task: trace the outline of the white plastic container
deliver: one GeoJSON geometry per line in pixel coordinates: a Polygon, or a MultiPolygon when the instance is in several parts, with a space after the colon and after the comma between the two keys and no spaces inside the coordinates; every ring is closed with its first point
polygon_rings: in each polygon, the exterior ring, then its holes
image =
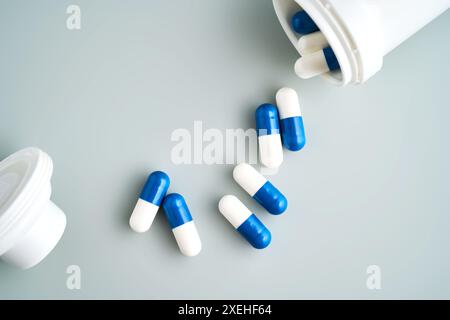
{"type": "MultiPolygon", "coordinates": [[[[294,14],[302,9],[306,11],[326,37],[340,64],[341,70],[324,74],[327,79],[338,85],[356,84],[364,82],[381,69],[384,56],[412,35],[449,8],[450,0],[321,0],[273,0],[275,11],[286,34],[295,47],[300,36],[291,29],[291,19],[294,14]]],[[[448,30],[441,30],[444,38],[448,30]]]]}
{"type": "Polygon", "coordinates": [[[44,259],[56,245],[63,234],[66,224],[66,215],[50,200],[51,190],[50,180],[53,167],[51,158],[44,152],[36,148],[28,148],[17,152],[0,162],[0,259],[14,266],[24,269],[32,267],[44,259]]]}

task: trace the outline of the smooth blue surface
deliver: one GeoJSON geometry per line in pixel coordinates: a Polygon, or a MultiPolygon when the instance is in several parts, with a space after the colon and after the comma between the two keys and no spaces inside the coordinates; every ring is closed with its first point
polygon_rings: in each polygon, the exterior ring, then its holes
{"type": "Polygon", "coordinates": [[[275,134],[279,134],[280,130],[279,121],[278,111],[277,107],[271,104],[265,103],[267,104],[263,104],[257,108],[255,113],[256,125],[257,132],[258,136],[268,135],[275,134]]]}
{"type": "Polygon", "coordinates": [[[270,244],[271,240],[271,234],[269,230],[265,226],[253,213],[248,219],[237,228],[237,230],[253,247],[257,249],[261,249],[266,248],[270,244]]]}
{"type": "Polygon", "coordinates": [[[276,215],[283,213],[287,208],[288,202],[285,196],[271,183],[268,181],[254,194],[253,198],[259,203],[270,213],[276,215]]]}
{"type": "Polygon", "coordinates": [[[326,62],[330,71],[340,69],[340,66],[336,57],[331,47],[327,47],[323,49],[324,57],[325,55],[326,62]]]}
{"type": "Polygon", "coordinates": [[[306,12],[306,11],[303,10],[298,12],[292,17],[291,25],[295,32],[302,34],[308,34],[319,30],[319,29],[315,23],[306,12]]]}
{"type": "Polygon", "coordinates": [[[305,132],[304,127],[303,120],[301,116],[297,117],[293,117],[282,119],[280,122],[281,136],[283,145],[290,151],[298,151],[303,148],[306,142],[305,132]]]}
{"type": "Polygon", "coordinates": [[[187,205],[185,201],[184,197],[177,193],[173,193],[166,196],[164,200],[162,205],[168,222],[172,229],[173,229],[188,222],[193,220],[187,205]]]}
{"type": "Polygon", "coordinates": [[[168,189],[170,184],[170,180],[169,176],[165,173],[161,171],[155,171],[150,174],[146,182],[140,195],[140,198],[146,201],[155,204],[159,207],[168,189]]]}

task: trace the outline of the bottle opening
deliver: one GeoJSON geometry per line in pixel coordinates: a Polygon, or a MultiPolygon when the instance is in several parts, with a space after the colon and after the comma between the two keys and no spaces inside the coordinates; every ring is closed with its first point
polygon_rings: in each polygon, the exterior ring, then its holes
{"type": "Polygon", "coordinates": [[[292,27],[291,22],[293,16],[298,12],[304,10],[311,18],[323,34],[334,53],[341,69],[324,73],[323,77],[335,85],[345,85],[352,81],[357,82],[355,78],[357,65],[352,48],[351,41],[349,41],[347,32],[342,29],[342,25],[337,21],[332,9],[325,1],[284,0],[273,0],[274,7],[277,15],[282,26],[289,39],[302,57],[301,49],[299,49],[298,42],[303,35],[295,32],[292,27]]]}

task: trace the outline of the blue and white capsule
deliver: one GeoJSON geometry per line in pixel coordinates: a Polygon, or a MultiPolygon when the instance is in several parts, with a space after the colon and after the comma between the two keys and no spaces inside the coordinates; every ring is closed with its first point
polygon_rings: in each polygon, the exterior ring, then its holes
{"type": "Polygon", "coordinates": [[[318,27],[311,17],[303,10],[302,10],[298,12],[292,17],[291,24],[291,25],[294,31],[300,34],[309,34],[318,31],[319,29],[318,27]]]}
{"type": "Polygon", "coordinates": [[[259,219],[236,197],[232,195],[226,195],[221,198],[218,206],[221,213],[246,240],[256,249],[262,249],[267,247],[271,241],[271,233],[259,219]]]}
{"type": "Polygon", "coordinates": [[[278,110],[273,104],[263,104],[256,109],[255,115],[259,149],[260,162],[267,168],[276,169],[283,163],[283,152],[280,133],[278,110]]]}
{"type": "Polygon", "coordinates": [[[300,107],[298,95],[294,89],[284,87],[278,90],[276,94],[276,100],[279,112],[281,135],[283,144],[289,151],[298,151],[304,147],[306,140],[303,120],[300,107]]]}
{"type": "Polygon", "coordinates": [[[338,61],[331,47],[326,47],[321,50],[305,55],[298,59],[295,64],[295,71],[298,76],[304,79],[308,79],[316,76],[322,74],[332,71],[339,70],[340,66],[338,61]]]}
{"type": "Polygon", "coordinates": [[[304,35],[300,37],[297,43],[297,48],[302,57],[303,56],[304,56],[321,50],[325,48],[330,46],[326,38],[322,32],[321,31],[317,31],[310,34],[304,35]]]}
{"type": "Polygon", "coordinates": [[[271,214],[276,215],[282,214],[287,208],[288,202],[285,196],[269,181],[254,168],[250,165],[246,163],[241,163],[234,168],[233,173],[233,178],[244,190],[271,214]]]}
{"type": "Polygon", "coordinates": [[[162,204],[165,214],[165,215],[172,230],[181,253],[186,256],[195,256],[199,254],[202,248],[201,241],[197,230],[188,207],[183,196],[177,193],[173,193],[166,196],[162,204]]]}
{"type": "Polygon", "coordinates": [[[149,175],[133,211],[129,221],[130,228],[136,232],[142,233],[148,231],[151,226],[170,184],[170,180],[168,175],[161,171],[155,171],[149,175]]]}

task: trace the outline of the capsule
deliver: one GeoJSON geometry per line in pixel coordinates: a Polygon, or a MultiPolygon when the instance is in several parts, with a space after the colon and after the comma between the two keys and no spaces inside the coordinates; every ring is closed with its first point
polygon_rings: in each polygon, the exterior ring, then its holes
{"type": "Polygon", "coordinates": [[[233,173],[233,177],[236,182],[253,198],[260,204],[270,213],[275,215],[282,214],[287,208],[288,202],[285,196],[262,175],[255,169],[247,163],[241,163],[234,168],[233,173]]]}
{"type": "Polygon", "coordinates": [[[168,175],[161,171],[155,171],[149,175],[133,211],[129,221],[130,228],[136,232],[142,233],[146,231],[150,228],[159,208],[164,197],[165,196],[170,184],[170,180],[168,175]]]}
{"type": "Polygon", "coordinates": [[[313,53],[317,51],[319,51],[326,47],[329,47],[328,41],[325,37],[322,32],[318,31],[300,37],[297,44],[297,48],[299,52],[302,56],[313,53]]]}
{"type": "Polygon", "coordinates": [[[232,195],[226,195],[221,198],[218,206],[221,213],[246,240],[256,249],[262,249],[267,247],[271,241],[271,233],[259,219],[236,197],[232,195]]]}
{"type": "Polygon", "coordinates": [[[162,204],[166,217],[175,237],[177,243],[182,254],[186,256],[195,256],[200,253],[202,246],[200,238],[190,212],[184,198],[179,194],[173,193],[166,196],[162,204]]]}
{"type": "Polygon", "coordinates": [[[259,153],[261,162],[265,167],[274,169],[279,167],[283,161],[283,154],[280,131],[278,112],[277,108],[271,104],[263,104],[257,108],[255,113],[257,134],[258,136],[259,153]]]}
{"type": "Polygon", "coordinates": [[[302,34],[309,34],[319,30],[318,26],[316,24],[308,14],[303,10],[302,10],[298,12],[292,17],[291,25],[295,32],[302,34]]]}
{"type": "Polygon", "coordinates": [[[289,150],[293,151],[297,151],[303,148],[305,144],[305,134],[303,121],[298,98],[296,91],[290,88],[280,88],[276,95],[276,99],[280,117],[280,126],[283,145],[289,150]]]}
{"type": "Polygon", "coordinates": [[[295,65],[295,71],[298,76],[304,79],[308,79],[327,72],[334,71],[340,69],[338,61],[331,47],[327,47],[323,49],[310,54],[305,55],[298,59],[295,65]]]}

